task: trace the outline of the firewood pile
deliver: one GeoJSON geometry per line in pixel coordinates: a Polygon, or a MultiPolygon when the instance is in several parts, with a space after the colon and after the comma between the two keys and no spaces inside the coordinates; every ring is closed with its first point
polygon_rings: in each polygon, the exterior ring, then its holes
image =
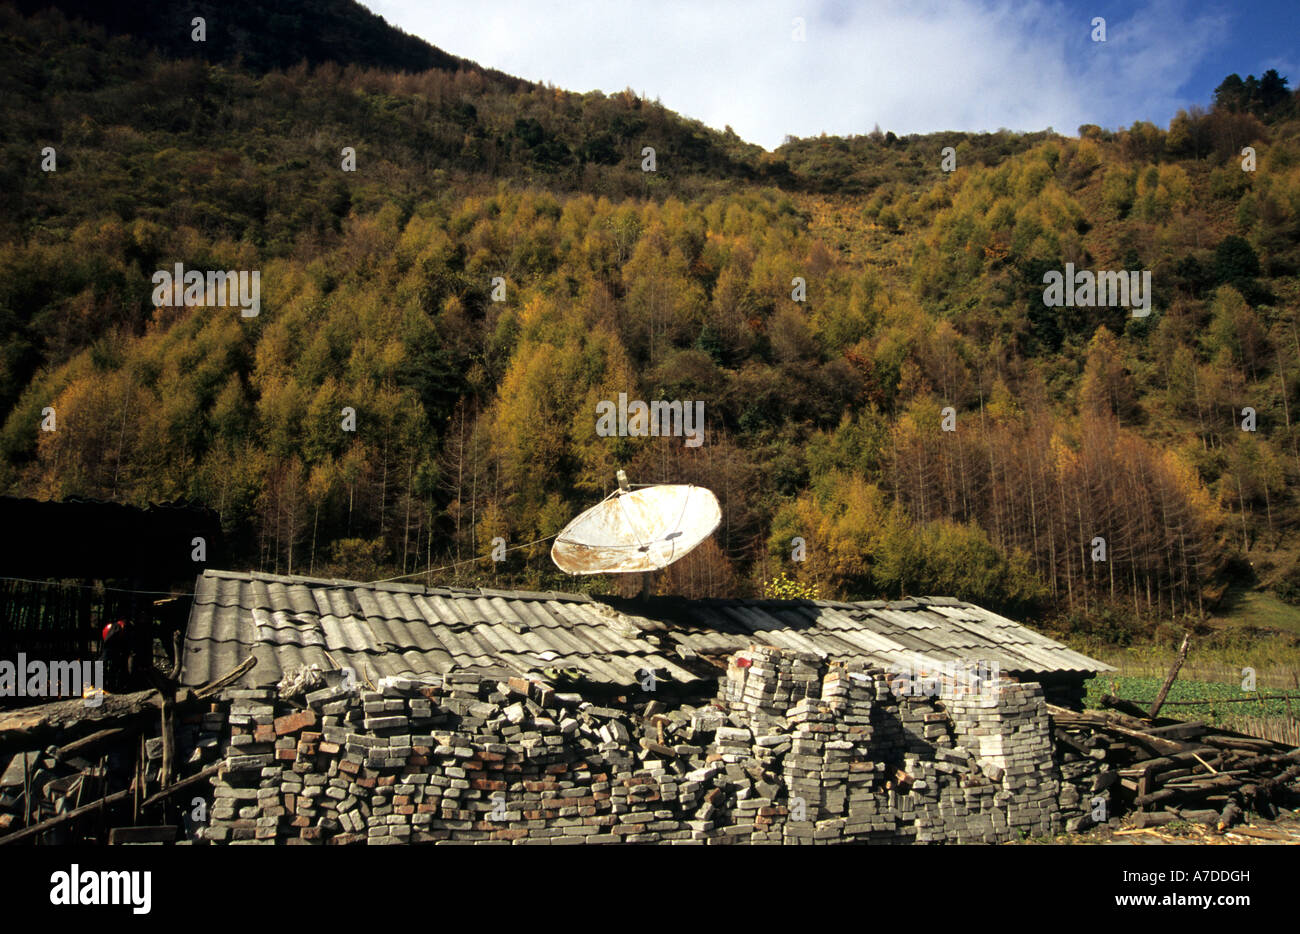
{"type": "Polygon", "coordinates": [[[215,752],[196,741],[210,698],[254,666],[251,657],[226,676],[197,690],[176,687],[175,672],[155,677],[156,688],[127,694],[103,693],[0,712],[0,846],[19,843],[83,843],[174,842],[183,836],[182,815],[188,812],[177,804],[179,793],[205,787],[216,772],[215,752]]]}
{"type": "Polygon", "coordinates": [[[1063,781],[1077,789],[1077,795],[1061,800],[1067,831],[1081,830],[1125,812],[1134,812],[1138,827],[1164,824],[1179,820],[1209,825],[1224,831],[1252,813],[1273,820],[1279,806],[1293,808],[1300,804],[1300,749],[1211,727],[1204,723],[1142,717],[1136,706],[1114,698],[1105,700],[1119,709],[1075,711],[1049,705],[1056,748],[1056,757],[1063,781]]]}

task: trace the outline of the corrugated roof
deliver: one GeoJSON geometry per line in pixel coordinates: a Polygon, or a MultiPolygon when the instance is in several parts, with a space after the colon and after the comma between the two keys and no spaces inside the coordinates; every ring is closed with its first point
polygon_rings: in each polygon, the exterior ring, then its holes
{"type": "Polygon", "coordinates": [[[198,579],[187,635],[182,681],[191,687],[217,679],[252,654],[258,661],[243,683],[252,686],[273,686],[289,671],[314,662],[323,668],[352,667],[363,677],[442,675],[458,667],[498,668],[538,676],[545,669],[577,669],[594,681],[631,688],[644,668],[681,684],[701,680],[682,662],[696,655],[725,655],[761,642],[830,658],[862,658],[897,673],[916,661],[996,664],[1006,672],[1099,672],[1113,669],[1004,617],[950,598],[928,597],[891,602],[648,599],[639,601],[594,598],[579,594],[433,588],[397,583],[381,584],[206,570],[198,579]]]}

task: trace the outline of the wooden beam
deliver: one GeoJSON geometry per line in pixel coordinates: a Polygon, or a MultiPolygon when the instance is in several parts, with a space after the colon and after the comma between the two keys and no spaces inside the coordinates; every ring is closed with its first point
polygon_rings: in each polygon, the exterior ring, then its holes
{"type": "Polygon", "coordinates": [[[110,829],[108,843],[112,845],[148,843],[172,843],[176,841],[180,829],[175,826],[144,826],[142,827],[123,827],[110,829]]]}
{"type": "Polygon", "coordinates": [[[196,698],[203,699],[218,694],[227,686],[237,681],[257,664],[255,655],[249,655],[237,666],[225,675],[212,682],[195,688],[193,693],[196,698]]]}
{"type": "Polygon", "coordinates": [[[1187,656],[1190,645],[1190,630],[1185,633],[1178,655],[1169,672],[1148,714],[1148,719],[1155,719],[1187,656]]]}
{"type": "Polygon", "coordinates": [[[55,757],[61,761],[70,758],[73,754],[83,753],[88,749],[98,745],[99,743],[119,738],[139,728],[122,726],[101,730],[69,743],[58,749],[55,757]]]}
{"type": "Polygon", "coordinates": [[[64,700],[0,713],[0,753],[15,750],[41,748],[78,732],[93,733],[96,727],[113,728],[123,727],[129,722],[155,714],[162,699],[156,690],[150,690],[129,694],[104,696],[99,706],[89,706],[81,699],[64,700]]]}
{"type": "Polygon", "coordinates": [[[203,780],[217,774],[224,764],[223,760],[210,765],[194,775],[173,784],[142,801],[141,808],[157,803],[180,791],[198,784],[203,780]]]}
{"type": "Polygon", "coordinates": [[[1136,719],[1145,719],[1146,711],[1135,703],[1110,694],[1104,694],[1100,700],[1102,707],[1114,709],[1136,719]]]}

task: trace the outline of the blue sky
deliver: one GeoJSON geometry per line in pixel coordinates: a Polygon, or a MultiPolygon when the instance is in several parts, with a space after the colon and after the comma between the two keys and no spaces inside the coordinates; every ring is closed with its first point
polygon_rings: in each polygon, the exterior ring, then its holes
{"type": "Polygon", "coordinates": [[[470,4],[404,0],[361,0],[390,22],[450,52],[503,71],[577,92],[634,90],[718,129],[728,124],[745,139],[773,149],[787,135],[868,133],[874,125],[900,133],[946,130],[1045,129],[1072,134],[1085,122],[1112,128],[1145,119],[1164,127],[1179,108],[1208,104],[1214,87],[1230,72],[1259,74],[1271,67],[1300,84],[1300,0],[1239,0],[1235,2],[1080,0],[913,0],[640,0],[480,0],[470,4]],[[1106,42],[1093,42],[1093,17],[1106,19],[1106,42]],[[803,22],[803,41],[796,40],[796,17],[803,22]]]}

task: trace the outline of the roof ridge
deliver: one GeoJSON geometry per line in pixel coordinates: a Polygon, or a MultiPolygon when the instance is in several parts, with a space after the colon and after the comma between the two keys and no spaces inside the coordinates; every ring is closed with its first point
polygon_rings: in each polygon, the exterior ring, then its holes
{"type": "Polygon", "coordinates": [[[216,579],[278,583],[286,585],[323,586],[342,589],[358,589],[468,598],[497,598],[517,600],[579,602],[591,602],[593,598],[588,594],[573,592],[518,590],[500,590],[493,588],[458,587],[449,585],[426,585],[394,581],[363,581],[344,578],[327,578],[303,575],[286,575],[254,570],[244,571],[210,568],[205,568],[200,576],[216,579]]]}

